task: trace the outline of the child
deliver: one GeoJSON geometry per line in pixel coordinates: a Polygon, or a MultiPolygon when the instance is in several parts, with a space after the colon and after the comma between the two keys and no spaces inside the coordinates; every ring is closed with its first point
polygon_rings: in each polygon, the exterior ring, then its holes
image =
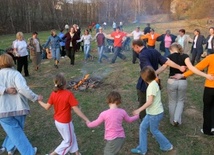
{"type": "Polygon", "coordinates": [[[49,155],[59,155],[57,154],[63,155],[69,152],[71,153],[75,153],[76,155],[80,155],[79,151],[78,150],[78,146],[75,133],[74,134],[74,129],[72,121],[71,110],[72,108],[76,114],[84,120],[90,122],[87,118],[81,111],[78,107],[78,102],[70,91],[65,89],[66,83],[65,77],[61,74],[57,74],[54,80],[54,83],[55,87],[49,98],[48,103],[46,104],[41,101],[38,101],[40,105],[47,110],[51,108],[52,104],[54,107],[54,114],[55,124],[57,128],[63,139],[62,143],[49,155]]]}
{"type": "Polygon", "coordinates": [[[86,29],[84,32],[84,36],[83,34],[80,40],[77,40],[77,42],[82,42],[83,40],[84,44],[84,54],[85,60],[86,62],[89,57],[93,58],[92,57],[89,52],[90,52],[91,43],[92,39],[92,37],[89,33],[89,30],[86,29]]]}
{"type": "Polygon", "coordinates": [[[134,114],[139,115],[140,112],[146,109],[146,115],[140,125],[139,138],[139,144],[136,148],[131,150],[132,154],[133,153],[144,155],[147,153],[147,131],[149,127],[151,129],[150,130],[154,137],[160,145],[160,149],[164,151],[169,151],[173,149],[173,146],[169,141],[159,130],[159,124],[163,117],[163,107],[161,101],[161,93],[158,84],[155,79],[156,79],[156,75],[154,70],[152,67],[146,66],[148,67],[143,68],[141,72],[141,76],[143,80],[147,82],[149,84],[146,92],[147,100],[145,104],[141,107],[133,112],[134,114]]]}
{"type": "Polygon", "coordinates": [[[115,155],[119,152],[123,145],[125,140],[125,134],[122,125],[123,120],[130,123],[138,119],[140,117],[137,115],[132,117],[128,116],[128,115],[124,109],[118,108],[118,106],[121,102],[121,98],[120,93],[112,91],[107,97],[107,102],[109,106],[110,109],[107,110],[102,112],[96,120],[92,122],[88,122],[87,125],[90,129],[99,125],[103,122],[105,122],[105,140],[107,140],[106,147],[105,145],[104,151],[104,155],[115,155]]]}

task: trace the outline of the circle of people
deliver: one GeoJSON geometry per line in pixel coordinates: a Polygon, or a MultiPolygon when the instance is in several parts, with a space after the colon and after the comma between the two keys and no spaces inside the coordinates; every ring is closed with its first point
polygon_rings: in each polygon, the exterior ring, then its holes
{"type": "MultiPolygon", "coordinates": [[[[133,53],[133,64],[139,58],[141,73],[137,85],[137,92],[139,103],[139,108],[133,111],[133,116],[130,117],[125,110],[118,107],[121,103],[121,95],[115,91],[110,92],[107,98],[109,109],[102,112],[96,120],[90,121],[78,107],[78,102],[72,92],[66,89],[66,79],[62,73],[56,75],[53,82],[54,89],[51,93],[47,103],[42,102],[43,97],[34,93],[27,85],[25,78],[21,74],[22,67],[24,66],[25,76],[29,76],[27,68],[27,53],[24,48],[27,48],[27,44],[23,39],[23,33],[17,32],[17,40],[13,43],[14,48],[13,55],[4,54],[0,55],[0,104],[2,108],[0,110],[0,123],[7,135],[0,149],[0,153],[7,151],[10,155],[17,149],[23,155],[32,155],[36,154],[37,148],[32,146],[25,134],[23,129],[24,127],[26,115],[28,115],[30,110],[28,103],[28,99],[34,102],[37,101],[41,106],[47,110],[54,106],[54,118],[56,127],[61,135],[63,139],[61,143],[50,155],[73,153],[80,155],[72,120],[71,109],[80,117],[84,120],[89,128],[93,128],[105,122],[105,135],[106,145],[104,149],[104,155],[116,155],[121,149],[125,141],[125,133],[122,124],[123,120],[129,123],[141,118],[141,123],[139,127],[139,145],[135,148],[131,149],[131,153],[144,155],[148,152],[147,143],[147,131],[149,127],[154,137],[160,146],[161,151],[169,151],[173,150],[173,146],[169,140],[165,137],[159,129],[160,122],[163,118],[164,109],[161,100],[160,82],[158,75],[162,72],[169,66],[169,74],[167,84],[168,100],[170,123],[175,127],[182,125],[182,114],[186,97],[187,83],[186,78],[190,76],[194,73],[206,78],[204,86],[203,105],[203,124],[201,132],[207,135],[214,135],[214,103],[214,76],[214,57],[213,53],[214,43],[214,27],[209,28],[210,35],[205,39],[198,28],[194,32],[195,35],[193,39],[186,35],[184,29],[179,30],[179,34],[177,37],[173,35],[167,29],[166,34],[160,35],[156,33],[149,26],[145,28],[149,31],[144,35],[138,26],[132,33],[128,34],[120,30],[122,27],[117,27],[115,31],[110,35],[104,34],[101,27],[98,28],[98,32],[95,37],[97,39],[99,55],[99,62],[101,62],[103,55],[104,39],[109,38],[114,40],[114,55],[110,63],[114,63],[118,56],[125,61],[126,57],[121,53],[123,41],[129,36],[133,36],[132,48],[135,53],[133,53]],[[163,55],[155,49],[155,41],[161,41],[161,48],[165,53],[163,55]],[[191,61],[187,49],[189,42],[192,42],[192,58],[191,61]],[[14,55],[17,60],[17,70],[14,69],[14,55]],[[203,54],[203,44],[206,44],[207,54],[203,54]],[[200,61],[201,56],[206,57],[200,61]],[[207,73],[202,71],[207,68],[207,73]],[[196,60],[197,65],[193,66],[196,60]],[[187,67],[190,70],[186,71],[187,67]]],[[[89,53],[91,36],[87,29],[81,39],[74,39],[77,31],[72,26],[69,31],[61,37],[57,36],[55,30],[51,30],[51,35],[45,45],[44,48],[50,43],[52,53],[52,57],[55,61],[54,65],[57,69],[60,57],[60,42],[66,38],[65,45],[66,54],[70,59],[70,64],[74,66],[74,55],[77,42],[84,41],[84,45],[85,61],[90,57],[89,53]]],[[[37,37],[38,33],[35,32],[28,42],[31,53],[35,58],[35,69],[38,70],[40,60],[36,57],[41,55],[39,39],[37,37]]]]}

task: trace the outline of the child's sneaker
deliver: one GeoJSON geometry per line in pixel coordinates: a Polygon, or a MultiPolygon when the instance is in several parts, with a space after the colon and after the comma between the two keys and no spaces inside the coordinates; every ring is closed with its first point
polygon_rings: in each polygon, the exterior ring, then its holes
{"type": "Polygon", "coordinates": [[[8,155],[14,155],[15,151],[16,151],[16,147],[15,146],[12,150],[8,151],[8,155]]]}
{"type": "Polygon", "coordinates": [[[1,147],[0,150],[0,154],[4,153],[6,149],[3,147],[1,147]]]}
{"type": "Polygon", "coordinates": [[[146,155],[146,153],[141,153],[141,151],[140,150],[135,148],[136,149],[131,149],[131,152],[135,154],[146,155]]]}
{"type": "Polygon", "coordinates": [[[167,151],[166,149],[167,152],[173,150],[173,145],[171,145],[171,146],[167,151]]]}
{"type": "Polygon", "coordinates": [[[214,128],[213,129],[212,127],[211,132],[214,136],[214,128]]]}
{"type": "Polygon", "coordinates": [[[37,147],[34,147],[34,149],[35,155],[36,155],[37,151],[37,147]]]}

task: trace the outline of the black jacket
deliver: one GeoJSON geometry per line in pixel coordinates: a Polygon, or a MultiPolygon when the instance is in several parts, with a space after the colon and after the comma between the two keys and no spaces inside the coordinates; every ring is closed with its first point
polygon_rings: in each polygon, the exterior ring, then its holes
{"type": "MultiPolygon", "coordinates": [[[[201,53],[203,53],[203,45],[207,43],[205,37],[203,35],[199,35],[196,43],[196,49],[201,53]]],[[[192,48],[191,52],[192,51],[194,47],[195,41],[194,41],[196,36],[194,36],[193,41],[192,48]]]]}
{"type": "MultiPolygon", "coordinates": [[[[210,38],[211,35],[207,35],[209,36],[206,38],[206,49],[208,49],[208,42],[210,38]]],[[[211,42],[212,46],[212,52],[214,52],[214,37],[213,37],[211,42]]]]}
{"type": "MultiPolygon", "coordinates": [[[[161,41],[160,46],[160,50],[164,52],[165,52],[165,38],[166,34],[163,34],[157,38],[157,41],[161,41]]],[[[172,43],[174,43],[176,38],[178,37],[172,34],[170,34],[171,40],[172,38],[172,43]]]]}

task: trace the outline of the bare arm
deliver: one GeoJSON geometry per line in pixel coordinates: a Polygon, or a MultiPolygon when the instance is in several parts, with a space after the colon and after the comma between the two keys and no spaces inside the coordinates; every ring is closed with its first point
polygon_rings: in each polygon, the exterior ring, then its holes
{"type": "Polygon", "coordinates": [[[113,40],[115,39],[113,37],[112,38],[110,34],[106,34],[104,33],[105,38],[113,40]]]}
{"type": "Polygon", "coordinates": [[[187,64],[188,69],[192,71],[194,73],[198,75],[206,78],[210,80],[214,79],[213,78],[212,75],[207,74],[199,70],[193,66],[189,58],[186,58],[185,61],[186,66],[187,64]]]}
{"type": "Polygon", "coordinates": [[[155,71],[156,75],[160,74],[161,73],[166,69],[167,69],[168,66],[164,64],[165,65],[163,65],[160,67],[155,71]]]}
{"type": "Polygon", "coordinates": [[[72,107],[75,113],[80,117],[87,122],[91,122],[89,120],[82,112],[78,107],[79,106],[76,106],[72,107]]]}
{"type": "Polygon", "coordinates": [[[50,109],[52,105],[48,103],[45,103],[41,101],[38,101],[38,102],[45,110],[49,110],[50,109]]]}
{"type": "Polygon", "coordinates": [[[147,108],[153,103],[154,97],[153,95],[150,95],[148,98],[147,102],[142,106],[133,112],[134,115],[139,115],[139,113],[147,108]]]}
{"type": "Polygon", "coordinates": [[[182,72],[183,72],[187,69],[185,68],[187,67],[178,65],[169,59],[168,59],[165,64],[173,68],[175,68],[181,71],[182,72]]]}

